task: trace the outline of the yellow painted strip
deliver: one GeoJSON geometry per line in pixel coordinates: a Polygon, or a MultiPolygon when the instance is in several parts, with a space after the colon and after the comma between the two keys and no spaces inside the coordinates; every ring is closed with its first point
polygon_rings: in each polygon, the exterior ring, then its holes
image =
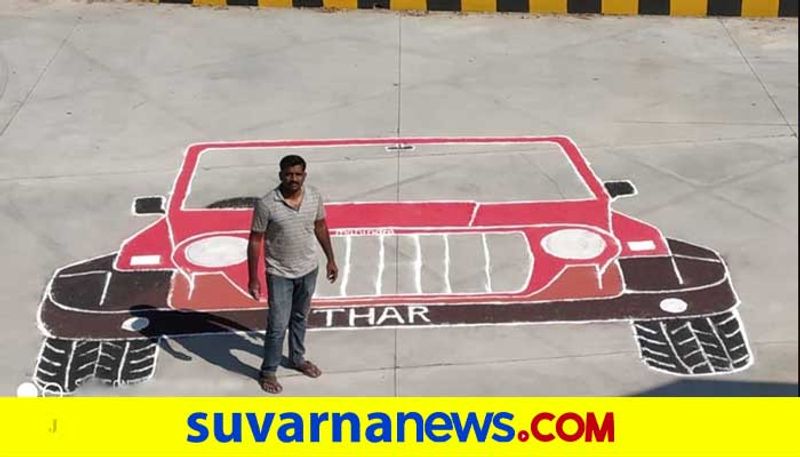
{"type": "Polygon", "coordinates": [[[418,10],[423,11],[427,9],[427,4],[426,0],[390,0],[390,10],[418,10]]]}
{"type": "Polygon", "coordinates": [[[796,430],[800,400],[796,397],[695,397],[673,398],[645,397],[540,397],[459,397],[380,397],[376,398],[342,397],[297,398],[287,397],[112,398],[20,398],[0,397],[0,425],[3,456],[32,457],[93,457],[113,455],[119,457],[164,456],[230,457],[269,456],[393,457],[402,455],[443,456],[458,455],[516,457],[606,456],[623,457],[692,456],[796,456],[800,454],[796,430]],[[533,433],[549,435],[551,442],[540,442],[533,433]],[[523,431],[531,440],[515,439],[523,431]],[[348,420],[326,419],[340,415],[348,420]],[[421,424],[407,418],[418,416],[421,424]],[[108,414],[116,410],[125,414],[108,414]]]}
{"type": "Polygon", "coordinates": [[[258,7],[280,7],[284,8],[293,7],[292,0],[258,0],[258,7]]]}
{"type": "Polygon", "coordinates": [[[496,12],[496,0],[461,0],[461,10],[464,12],[496,12]]]}
{"type": "Polygon", "coordinates": [[[707,15],[707,2],[704,0],[670,0],[670,14],[674,16],[703,16],[707,15]]]}
{"type": "Polygon", "coordinates": [[[602,0],[601,9],[602,14],[619,15],[634,15],[638,14],[638,0],[602,0]]]}
{"type": "Polygon", "coordinates": [[[323,7],[327,8],[340,9],[357,9],[358,5],[357,0],[323,0],[323,7]]]}
{"type": "Polygon", "coordinates": [[[531,13],[567,13],[567,0],[529,0],[529,8],[531,13]]]}
{"type": "Polygon", "coordinates": [[[779,0],[743,0],[741,14],[744,17],[777,17],[779,10],[779,0]]]}
{"type": "Polygon", "coordinates": [[[227,5],[226,0],[193,0],[193,5],[196,6],[225,6],[227,5]]]}

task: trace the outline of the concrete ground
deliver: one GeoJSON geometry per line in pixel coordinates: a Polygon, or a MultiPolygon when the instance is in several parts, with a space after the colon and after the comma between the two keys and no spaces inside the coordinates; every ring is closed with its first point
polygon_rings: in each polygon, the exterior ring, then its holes
{"type": "MultiPolygon", "coordinates": [[[[748,370],[727,376],[685,379],[651,371],[640,361],[628,322],[311,332],[308,337],[309,353],[327,374],[315,381],[281,370],[286,395],[721,395],[797,394],[798,372],[798,20],[684,19],[661,17],[532,17],[517,15],[405,15],[376,11],[335,13],[307,10],[209,9],[167,5],[10,0],[0,4],[0,252],[0,395],[14,395],[18,385],[30,380],[42,338],[36,326],[36,310],[49,277],[61,265],[117,250],[121,241],[150,221],[129,215],[133,196],[163,194],[170,188],[185,144],[212,140],[443,135],[570,135],[602,178],[629,178],[638,185],[639,196],[615,202],[615,208],[654,224],[666,234],[717,249],[729,263],[755,361],[748,370]]],[[[161,351],[153,380],[121,389],[90,382],[78,395],[261,395],[251,375],[259,362],[259,334],[175,338],[161,351]]],[[[504,179],[489,173],[474,180],[504,179]]],[[[358,192],[359,182],[342,183],[358,192]]]]}

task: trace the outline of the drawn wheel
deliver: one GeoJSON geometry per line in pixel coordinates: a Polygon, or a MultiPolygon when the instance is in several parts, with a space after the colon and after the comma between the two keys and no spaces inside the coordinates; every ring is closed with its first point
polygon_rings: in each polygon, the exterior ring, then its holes
{"type": "Polygon", "coordinates": [[[56,338],[46,338],[44,342],[35,368],[34,383],[45,393],[59,394],[72,392],[86,379],[94,375],[100,345],[98,341],[67,340],[56,338]]]}
{"type": "Polygon", "coordinates": [[[46,338],[35,368],[34,383],[46,394],[54,394],[58,395],[73,392],[87,379],[94,376],[115,386],[144,381],[150,378],[154,374],[158,347],[157,340],[101,341],[68,340],[56,338],[46,338]]]}
{"type": "Polygon", "coordinates": [[[206,206],[212,210],[214,208],[253,208],[255,205],[258,199],[257,197],[247,196],[245,197],[234,197],[216,201],[206,206]]]}
{"type": "Polygon", "coordinates": [[[688,319],[669,319],[645,321],[634,321],[633,325],[642,358],[647,365],[658,370],[680,375],[697,375],[735,372],[746,368],[752,363],[752,359],[738,312],[733,311],[704,317],[688,319]]]}
{"type": "Polygon", "coordinates": [[[146,340],[130,340],[104,341],[100,342],[99,352],[96,367],[94,374],[99,379],[114,386],[129,384],[145,381],[152,377],[155,371],[158,348],[157,339],[148,339],[146,340]]]}

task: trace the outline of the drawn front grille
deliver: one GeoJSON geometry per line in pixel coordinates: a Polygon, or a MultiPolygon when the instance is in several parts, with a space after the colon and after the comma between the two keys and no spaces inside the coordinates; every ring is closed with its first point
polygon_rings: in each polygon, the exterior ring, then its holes
{"type": "MultiPolygon", "coordinates": [[[[533,259],[526,237],[520,232],[507,233],[466,233],[393,235],[355,235],[333,236],[332,241],[340,273],[339,278],[335,284],[331,284],[320,273],[315,296],[319,298],[420,294],[479,294],[520,291],[526,287],[533,265],[533,259]]],[[[324,255],[319,264],[324,265],[324,255]]]]}

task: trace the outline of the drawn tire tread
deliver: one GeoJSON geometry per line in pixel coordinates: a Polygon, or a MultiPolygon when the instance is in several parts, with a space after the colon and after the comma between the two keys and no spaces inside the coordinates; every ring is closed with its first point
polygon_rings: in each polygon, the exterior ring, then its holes
{"type": "Polygon", "coordinates": [[[61,393],[69,393],[78,388],[82,382],[94,374],[98,354],[99,342],[70,340],[55,338],[46,338],[42,345],[42,349],[35,368],[33,380],[43,391],[61,393]]]}
{"type": "Polygon", "coordinates": [[[733,372],[747,367],[752,359],[745,337],[741,320],[736,310],[710,316],[687,319],[668,319],[645,321],[634,321],[633,326],[642,359],[647,365],[655,369],[681,375],[696,375],[733,372]]]}
{"type": "Polygon", "coordinates": [[[149,379],[154,374],[155,370],[158,349],[157,340],[149,339],[145,340],[111,341],[100,342],[100,354],[94,375],[102,381],[117,386],[139,382],[149,379]]]}

